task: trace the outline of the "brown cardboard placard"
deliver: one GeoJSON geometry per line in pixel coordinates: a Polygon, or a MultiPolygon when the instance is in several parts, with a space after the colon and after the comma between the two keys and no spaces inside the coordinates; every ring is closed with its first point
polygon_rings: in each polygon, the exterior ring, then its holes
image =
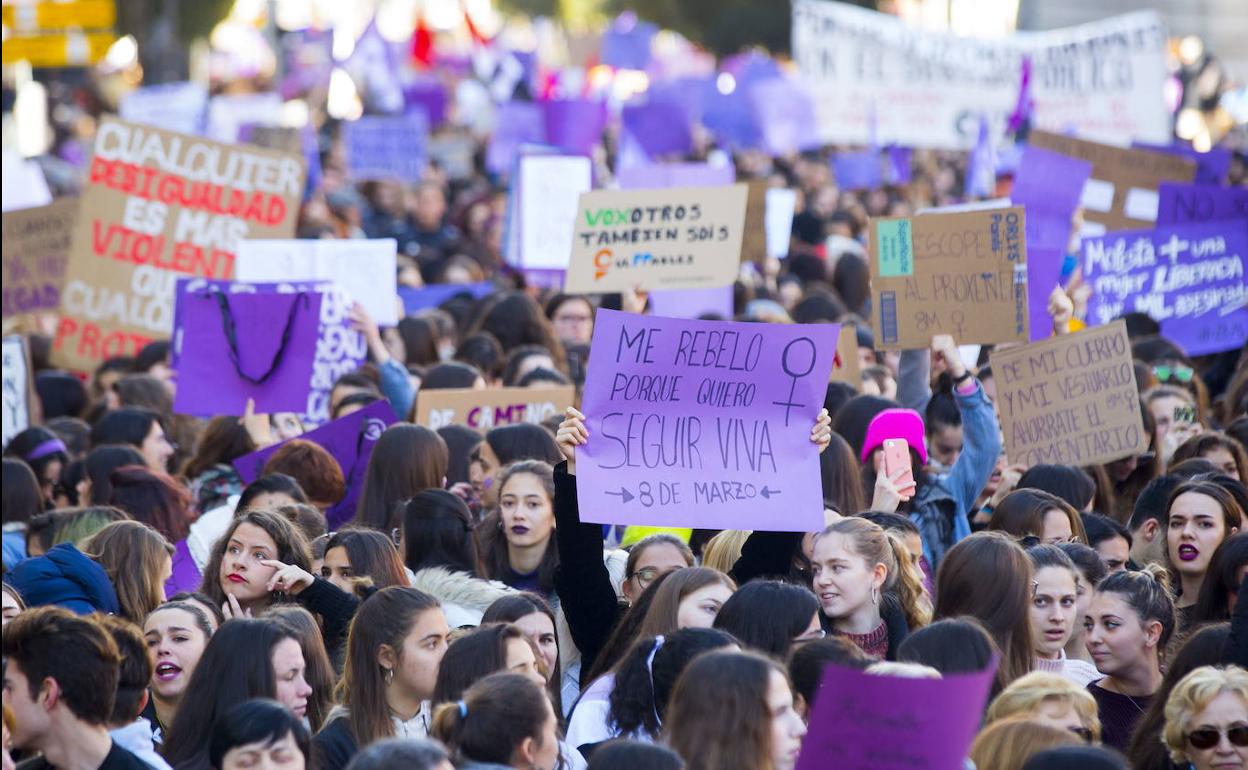
{"type": "Polygon", "coordinates": [[[1033,129],[1028,136],[1028,144],[1092,163],[1092,176],[1085,185],[1082,205],[1084,222],[1093,223],[1109,231],[1151,228],[1155,226],[1158,200],[1157,192],[1162,181],[1192,182],[1195,178],[1196,164],[1188,159],[1155,151],[1117,147],[1077,138],[1033,129]]]}
{"type": "Polygon", "coordinates": [[[741,262],[750,261],[761,264],[767,260],[766,223],[766,201],[768,185],[767,180],[750,180],[746,183],[748,191],[741,252],[741,262]]]}
{"type": "Polygon", "coordinates": [[[737,279],[740,263],[748,190],[744,183],[727,186],[626,190],[599,190],[581,194],[574,229],[572,252],[564,289],[570,293],[620,292],[635,289],[695,289],[729,285],[737,279]]]}
{"type": "Polygon", "coordinates": [[[3,317],[42,310],[55,310],[59,305],[60,292],[63,284],[70,242],[78,206],[77,197],[65,197],[48,205],[5,212],[2,217],[2,237],[0,243],[3,265],[3,317]]]}
{"type": "Polygon", "coordinates": [[[302,153],[302,141],[299,129],[285,126],[256,125],[251,127],[251,134],[249,143],[259,147],[297,154],[302,153]]]}
{"type": "Polygon", "coordinates": [[[179,276],[231,279],[237,243],[244,238],[293,238],[307,171],[302,156],[245,145],[230,145],[105,117],[99,125],[72,241],[61,300],[61,317],[51,352],[54,364],[87,372],[107,356],[132,355],[153,339],[169,336],[173,326],[174,283],[179,276]]]}
{"type": "Polygon", "coordinates": [[[837,344],[837,349],[829,382],[845,382],[861,393],[862,387],[860,364],[858,356],[857,331],[854,323],[844,323],[841,327],[837,344]]]}
{"type": "Polygon", "coordinates": [[[463,425],[484,431],[494,427],[522,423],[538,423],[554,415],[562,415],[566,408],[575,404],[575,387],[564,386],[533,388],[512,387],[483,389],[450,389],[422,390],[418,393],[415,411],[415,423],[435,429],[449,425],[463,425]]]}
{"type": "Polygon", "coordinates": [[[924,214],[911,218],[871,219],[869,230],[873,328],[877,349],[887,350],[927,348],[934,334],[951,334],[958,344],[988,344],[1029,341],[1029,324],[1024,211],[1021,206],[980,211],[924,214]]]}
{"type": "Polygon", "coordinates": [[[996,407],[1004,437],[1004,445],[1009,462],[1029,467],[1037,464],[1094,465],[1146,452],[1150,439],[1143,426],[1130,343],[1124,321],[1119,321],[1023,346],[994,351],[990,357],[997,392],[996,407]]]}

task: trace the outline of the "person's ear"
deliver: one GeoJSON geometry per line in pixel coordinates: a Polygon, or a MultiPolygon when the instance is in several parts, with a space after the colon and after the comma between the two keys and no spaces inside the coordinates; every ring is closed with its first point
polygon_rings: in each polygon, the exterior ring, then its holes
{"type": "Polygon", "coordinates": [[[144,689],[141,696],[139,704],[138,710],[140,714],[145,710],[148,704],[150,697],[150,690],[144,689]]]}
{"type": "Polygon", "coordinates": [[[636,601],[637,596],[633,587],[633,581],[629,578],[625,578],[621,584],[621,593],[630,605],[636,601]]]}
{"type": "Polygon", "coordinates": [[[1146,541],[1151,542],[1156,538],[1160,529],[1160,523],[1155,519],[1149,519],[1144,524],[1142,528],[1142,533],[1146,541]]]}
{"type": "Polygon", "coordinates": [[[519,761],[512,763],[519,767],[533,767],[536,763],[538,745],[536,741],[533,737],[525,737],[516,750],[516,758],[519,761]]]}
{"type": "Polygon", "coordinates": [[[873,587],[882,591],[888,575],[886,565],[882,563],[878,563],[873,567],[872,582],[873,587]]]}
{"type": "Polygon", "coordinates": [[[1154,620],[1149,622],[1144,625],[1144,629],[1146,636],[1146,646],[1155,647],[1159,646],[1163,629],[1162,622],[1154,620]]]}
{"type": "Polygon", "coordinates": [[[804,722],[809,722],[809,708],[803,695],[799,693],[794,693],[794,709],[804,722]]]}
{"type": "Polygon", "coordinates": [[[398,664],[398,657],[393,647],[387,644],[383,644],[379,646],[377,654],[377,662],[382,668],[392,670],[396,668],[398,664]]]}
{"type": "Polygon", "coordinates": [[[59,685],[56,680],[50,677],[46,677],[41,684],[40,688],[35,697],[35,699],[45,711],[49,711],[56,706],[60,699],[60,692],[59,685]]]}

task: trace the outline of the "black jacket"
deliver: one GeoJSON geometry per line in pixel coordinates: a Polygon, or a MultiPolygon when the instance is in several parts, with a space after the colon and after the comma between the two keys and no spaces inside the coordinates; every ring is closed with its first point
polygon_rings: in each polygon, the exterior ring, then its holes
{"type": "Polygon", "coordinates": [[[358,747],[350,727],[349,719],[345,716],[340,716],[328,722],[313,738],[313,753],[316,758],[316,767],[320,770],[343,770],[358,751],[358,747]]]}

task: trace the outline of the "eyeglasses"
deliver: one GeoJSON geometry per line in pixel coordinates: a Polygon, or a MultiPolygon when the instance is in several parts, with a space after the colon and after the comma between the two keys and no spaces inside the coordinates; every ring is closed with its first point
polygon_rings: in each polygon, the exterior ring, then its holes
{"type": "Polygon", "coordinates": [[[1092,744],[1094,736],[1090,728],[1082,727],[1069,727],[1068,730],[1078,736],[1087,744],[1092,744]]]}
{"type": "Polygon", "coordinates": [[[675,570],[662,570],[657,567],[646,567],[637,570],[631,574],[627,576],[627,579],[636,579],[640,587],[644,588],[662,575],[675,570]]]}
{"type": "Polygon", "coordinates": [[[1173,380],[1186,384],[1192,381],[1194,374],[1194,370],[1190,367],[1182,365],[1166,366],[1168,365],[1159,365],[1153,367],[1152,371],[1160,382],[1167,382],[1173,380]]]}
{"type": "Polygon", "coordinates": [[[1214,728],[1204,728],[1192,731],[1186,735],[1187,741],[1194,749],[1205,750],[1215,747],[1220,742],[1220,738],[1225,735],[1233,746],[1240,747],[1248,747],[1248,726],[1242,725],[1228,728],[1225,732],[1214,728]]]}

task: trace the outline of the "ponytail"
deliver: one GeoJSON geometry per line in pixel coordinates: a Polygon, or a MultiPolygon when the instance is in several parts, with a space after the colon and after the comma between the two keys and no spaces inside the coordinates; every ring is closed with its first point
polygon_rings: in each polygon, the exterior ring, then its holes
{"type": "Polygon", "coordinates": [[[542,745],[543,731],[548,719],[553,718],[553,708],[544,690],[522,675],[509,672],[498,672],[480,680],[465,691],[462,700],[438,705],[433,712],[430,733],[452,749],[459,761],[506,764],[510,761],[515,751],[527,737],[542,745]]]}
{"type": "Polygon", "coordinates": [[[432,713],[429,734],[448,746],[454,746],[458,745],[464,721],[463,713],[467,710],[459,708],[462,702],[442,703],[435,707],[432,713]]]}
{"type": "Polygon", "coordinates": [[[932,616],[932,604],[924,586],[920,571],[911,559],[911,554],[900,537],[896,533],[886,530],[885,534],[893,557],[894,565],[889,565],[889,576],[886,580],[885,587],[895,592],[901,602],[910,629],[915,630],[930,624],[932,616]]]}
{"type": "Polygon", "coordinates": [[[1122,597],[1143,622],[1155,621],[1161,623],[1162,629],[1158,644],[1159,656],[1164,657],[1164,652],[1173,634],[1176,624],[1176,613],[1171,595],[1169,574],[1164,566],[1151,563],[1137,571],[1121,571],[1110,574],[1097,587],[1097,593],[1114,593],[1122,597]]]}

